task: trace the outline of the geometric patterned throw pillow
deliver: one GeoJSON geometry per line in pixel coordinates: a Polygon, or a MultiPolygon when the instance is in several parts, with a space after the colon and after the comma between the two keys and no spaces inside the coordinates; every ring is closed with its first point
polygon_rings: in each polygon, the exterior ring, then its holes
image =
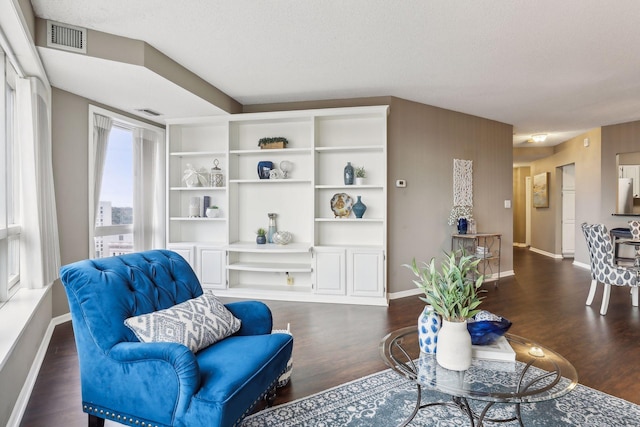
{"type": "Polygon", "coordinates": [[[206,291],[200,297],[194,298],[166,309],[125,319],[125,325],[130,328],[141,342],[173,342],[185,345],[194,353],[237,332],[241,326],[241,321],[234,316],[211,292],[206,291]]]}

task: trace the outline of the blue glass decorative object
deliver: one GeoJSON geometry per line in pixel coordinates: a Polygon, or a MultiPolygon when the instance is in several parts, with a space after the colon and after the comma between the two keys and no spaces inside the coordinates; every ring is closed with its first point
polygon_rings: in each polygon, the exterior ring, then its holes
{"type": "Polygon", "coordinates": [[[487,345],[492,343],[501,336],[505,334],[511,326],[512,322],[505,318],[497,316],[485,311],[483,311],[467,321],[467,327],[470,334],[473,345],[487,345]]]}

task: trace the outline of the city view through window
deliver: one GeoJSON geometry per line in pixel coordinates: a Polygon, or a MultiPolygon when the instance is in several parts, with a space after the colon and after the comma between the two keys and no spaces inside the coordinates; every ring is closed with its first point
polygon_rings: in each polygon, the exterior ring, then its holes
{"type": "Polygon", "coordinates": [[[134,181],[133,158],[133,135],[131,130],[115,126],[111,129],[104,165],[98,210],[96,217],[95,248],[95,258],[101,258],[124,254],[133,252],[134,245],[133,224],[133,187],[134,181]]]}

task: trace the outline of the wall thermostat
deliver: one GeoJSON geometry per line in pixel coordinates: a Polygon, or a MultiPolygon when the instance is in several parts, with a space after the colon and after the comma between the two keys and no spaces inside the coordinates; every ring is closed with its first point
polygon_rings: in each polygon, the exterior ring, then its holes
{"type": "Polygon", "coordinates": [[[398,179],[400,180],[396,180],[396,187],[401,188],[403,188],[407,186],[406,180],[402,179],[398,179]]]}

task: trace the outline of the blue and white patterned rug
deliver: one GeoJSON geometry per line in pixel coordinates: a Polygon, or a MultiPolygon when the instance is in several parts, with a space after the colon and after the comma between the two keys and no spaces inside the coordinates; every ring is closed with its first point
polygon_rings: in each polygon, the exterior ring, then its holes
{"type": "MultiPolygon", "coordinates": [[[[409,416],[416,402],[416,386],[389,369],[295,401],[266,409],[245,419],[241,427],[282,427],[291,426],[336,427],[391,427],[399,425],[409,416]]],[[[579,384],[573,391],[558,399],[539,403],[523,404],[521,408],[524,425],[549,427],[564,426],[596,427],[613,426],[640,426],[640,406],[579,384]]],[[[456,407],[439,405],[421,409],[409,426],[437,426],[441,427],[470,426],[469,419],[456,407]]],[[[513,415],[513,405],[500,404],[493,407],[489,415],[495,418],[507,418],[513,415]]],[[[450,402],[451,398],[446,395],[423,388],[423,403],[439,401],[450,402]]],[[[517,421],[499,424],[485,423],[491,426],[516,426],[517,421]]],[[[469,401],[473,408],[478,409],[478,402],[469,401]]]]}

